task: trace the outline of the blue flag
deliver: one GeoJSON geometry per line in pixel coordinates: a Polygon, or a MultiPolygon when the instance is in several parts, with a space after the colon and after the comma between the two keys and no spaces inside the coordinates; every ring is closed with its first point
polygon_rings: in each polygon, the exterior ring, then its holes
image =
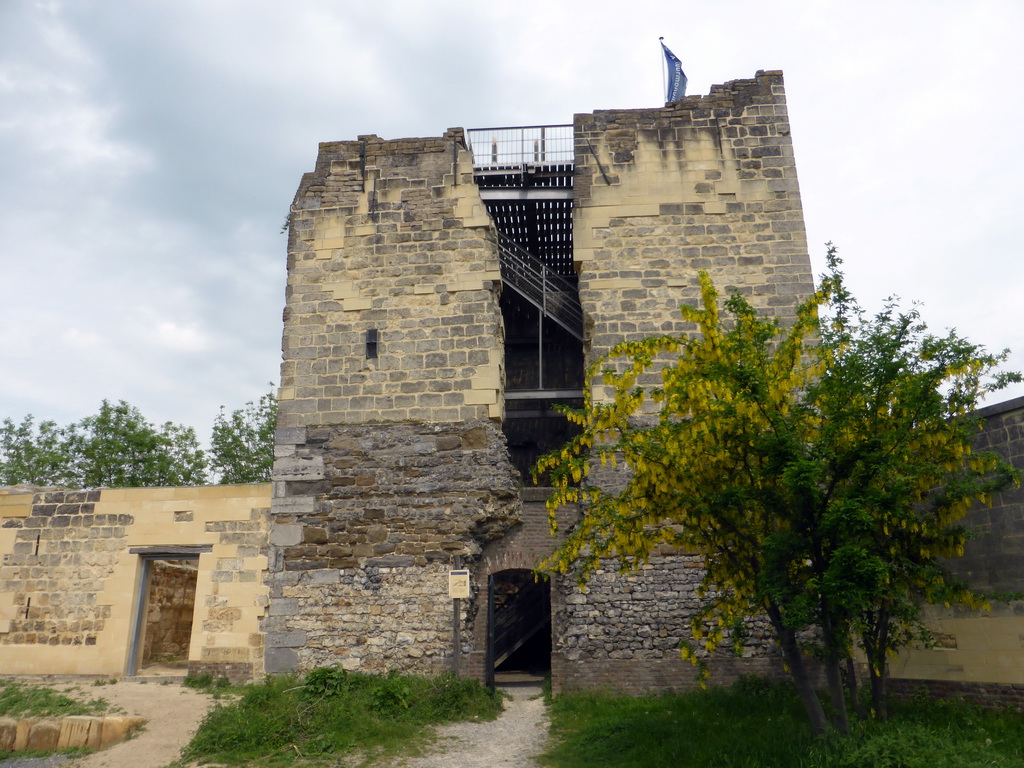
{"type": "Polygon", "coordinates": [[[687,82],[687,78],[682,68],[680,60],[661,42],[666,60],[668,73],[666,104],[680,100],[685,96],[687,82]]]}

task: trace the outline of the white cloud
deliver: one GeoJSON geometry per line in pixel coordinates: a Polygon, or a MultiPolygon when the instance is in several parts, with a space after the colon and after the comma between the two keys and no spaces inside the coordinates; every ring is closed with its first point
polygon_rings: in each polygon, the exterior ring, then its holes
{"type": "Polygon", "coordinates": [[[181,325],[172,321],[162,321],[157,324],[152,335],[153,341],[157,344],[171,350],[189,352],[202,352],[208,350],[212,344],[206,334],[194,324],[181,325]]]}
{"type": "Polygon", "coordinates": [[[839,243],[853,288],[867,300],[893,293],[924,301],[924,316],[936,330],[955,325],[979,343],[1017,348],[1015,367],[1024,368],[1024,344],[1017,307],[1024,276],[1017,245],[1018,181],[1024,170],[1012,142],[1024,108],[1011,89],[1023,64],[1024,6],[1017,0],[910,0],[730,2],[699,13],[670,0],[560,4],[542,0],[487,4],[448,0],[357,4],[320,0],[161,0],[127,3],[9,0],[0,4],[0,275],[6,294],[0,305],[0,361],[11,374],[0,379],[0,415],[79,418],[107,398],[133,401],[153,420],[188,421],[204,432],[220,404],[237,407],[278,377],[286,238],[278,232],[301,174],[312,169],[318,143],[363,135],[436,135],[447,128],[568,121],[574,111],[658,105],[661,92],[659,35],[683,58],[694,94],[762,68],[785,68],[811,254],[820,269],[826,239],[839,243]]]}

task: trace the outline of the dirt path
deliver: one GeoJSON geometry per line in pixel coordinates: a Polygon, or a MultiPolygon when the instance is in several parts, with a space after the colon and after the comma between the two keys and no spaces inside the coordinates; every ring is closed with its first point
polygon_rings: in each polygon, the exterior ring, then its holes
{"type": "Polygon", "coordinates": [[[68,768],[160,768],[178,759],[182,748],[187,744],[205,714],[215,704],[212,697],[177,684],[163,684],[155,682],[120,682],[108,686],[86,689],[86,695],[100,696],[129,714],[142,716],[148,721],[144,729],[138,736],[110,748],[67,763],[68,768]]]}
{"type": "Polygon", "coordinates": [[[113,711],[145,717],[147,724],[138,735],[108,749],[78,758],[59,756],[48,758],[16,758],[0,763],[0,767],[33,768],[37,766],[60,766],[64,768],[161,768],[179,758],[181,748],[187,744],[204,715],[214,704],[214,698],[177,684],[163,684],[155,680],[148,682],[121,682],[95,687],[90,681],[46,678],[37,681],[60,691],[75,689],[78,693],[68,692],[73,698],[85,700],[103,698],[109,702],[113,711]]]}
{"type": "Polygon", "coordinates": [[[512,697],[506,701],[503,713],[492,722],[463,722],[440,727],[437,732],[439,740],[429,755],[418,758],[408,758],[393,763],[386,768],[519,768],[534,768],[538,765],[533,758],[543,750],[548,734],[548,719],[539,684],[504,684],[501,689],[512,697]]]}

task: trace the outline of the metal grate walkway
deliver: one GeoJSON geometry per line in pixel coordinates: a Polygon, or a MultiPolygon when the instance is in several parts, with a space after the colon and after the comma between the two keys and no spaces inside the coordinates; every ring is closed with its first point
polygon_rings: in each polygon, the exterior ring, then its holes
{"type": "Polygon", "coordinates": [[[583,317],[572,265],[572,187],[574,156],[572,124],[473,129],[466,132],[474,160],[474,176],[499,235],[502,280],[527,301],[577,339],[583,339],[583,317]]]}

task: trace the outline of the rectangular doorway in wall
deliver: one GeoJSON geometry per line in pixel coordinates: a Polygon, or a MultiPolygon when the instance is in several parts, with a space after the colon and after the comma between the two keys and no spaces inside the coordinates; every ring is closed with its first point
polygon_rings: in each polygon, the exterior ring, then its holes
{"type": "Polygon", "coordinates": [[[199,572],[199,555],[211,547],[165,547],[129,550],[141,558],[141,573],[133,620],[133,631],[126,673],[130,675],[153,677],[183,676],[187,674],[199,572]]]}

